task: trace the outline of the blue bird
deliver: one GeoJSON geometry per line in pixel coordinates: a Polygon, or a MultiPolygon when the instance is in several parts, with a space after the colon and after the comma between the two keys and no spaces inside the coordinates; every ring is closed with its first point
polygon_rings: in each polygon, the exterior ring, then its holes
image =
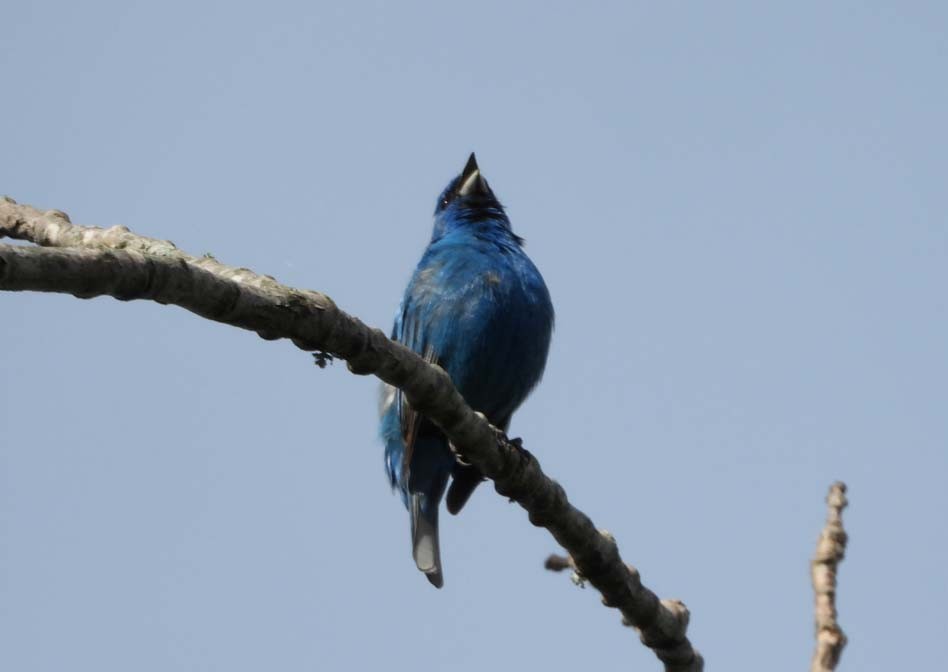
{"type": "MultiPolygon", "coordinates": [[[[506,431],[514,412],[540,380],[545,367],[554,321],[553,307],[543,277],[522,249],[524,240],[513,233],[509,219],[481,173],[473,152],[461,174],[450,182],[437,201],[431,239],[411,279],[397,313],[391,337],[445,370],[470,407],[484,414],[492,424],[506,431]]],[[[438,509],[447,489],[446,507],[452,515],[459,512],[483,477],[475,467],[459,463],[441,430],[414,412],[400,391],[385,384],[382,389],[380,433],[385,445],[385,465],[392,487],[398,490],[410,515],[413,556],[417,566],[436,588],[443,585],[438,534],[438,509]]]]}

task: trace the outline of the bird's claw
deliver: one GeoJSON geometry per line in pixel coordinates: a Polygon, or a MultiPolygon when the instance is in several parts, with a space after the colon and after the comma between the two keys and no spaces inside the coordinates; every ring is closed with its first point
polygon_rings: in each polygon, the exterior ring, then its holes
{"type": "MultiPolygon", "coordinates": [[[[449,442],[449,448],[453,454],[455,458],[456,462],[462,466],[471,466],[471,464],[465,460],[461,454],[454,445],[453,443],[449,442]]],[[[489,421],[483,413],[476,411],[475,410],[475,414],[480,418],[489,424],[489,421]]],[[[494,427],[491,425],[492,429],[494,427]]]]}
{"type": "Polygon", "coordinates": [[[450,450],[454,456],[455,460],[459,465],[464,466],[471,466],[471,464],[464,459],[453,443],[449,442],[448,446],[450,450]]]}

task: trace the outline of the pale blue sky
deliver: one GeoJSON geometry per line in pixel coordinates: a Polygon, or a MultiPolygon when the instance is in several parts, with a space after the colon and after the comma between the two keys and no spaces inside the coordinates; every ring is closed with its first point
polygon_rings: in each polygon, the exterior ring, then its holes
{"type": "MultiPolygon", "coordinates": [[[[342,307],[385,330],[429,233],[435,197],[473,150],[550,286],[559,317],[546,378],[511,426],[580,507],[617,536],[624,555],[661,596],[682,598],[692,610],[691,634],[713,670],[805,670],[813,645],[808,562],[825,515],[824,493],[834,478],[849,482],[851,547],[840,576],[841,621],[851,639],[841,670],[935,669],[946,636],[948,469],[948,232],[946,228],[948,11],[943,3],[267,3],[19,3],[3,7],[0,191],[23,202],[67,211],[78,224],[119,225],[331,295],[342,307]]],[[[541,569],[555,542],[485,486],[461,515],[442,523],[446,589],[433,591],[411,562],[407,516],[386,485],[375,425],[375,380],[351,376],[341,364],[320,372],[300,350],[153,304],[0,293],[0,670],[33,671],[660,669],[654,658],[596,597],[541,569]]]]}

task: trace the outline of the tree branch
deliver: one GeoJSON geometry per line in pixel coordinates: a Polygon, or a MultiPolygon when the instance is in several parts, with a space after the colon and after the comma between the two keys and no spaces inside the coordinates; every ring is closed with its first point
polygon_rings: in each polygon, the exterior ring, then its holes
{"type": "Polygon", "coordinates": [[[842,511],[848,504],[846,496],[846,484],[837,481],[831,487],[827,496],[828,512],[826,525],[822,531],[817,546],[815,555],[811,563],[811,575],[815,597],[816,646],[811,665],[811,672],[831,672],[836,669],[847,640],[837,620],[836,597],[838,564],[843,560],[848,537],[842,525],[842,511]]]}
{"type": "Polygon", "coordinates": [[[700,672],[704,662],[685,635],[690,614],[680,601],[662,601],[641,583],[638,573],[623,563],[612,535],[600,534],[589,518],[570,504],[562,487],[543,473],[535,457],[468,407],[444,371],[342,311],[324,294],[285,287],[270,277],[223,265],[210,257],[195,258],[180,251],[172,243],[136,236],[123,227],[102,228],[73,226],[64,212],[40,210],[5,199],[0,201],[0,236],[26,240],[54,249],[0,245],[0,290],[61,292],[84,298],[107,295],[121,300],[144,299],[181,306],[203,317],[253,331],[268,340],[287,338],[303,350],[323,352],[346,360],[353,374],[371,374],[403,390],[412,406],[441,428],[466,462],[476,465],[493,483],[498,493],[519,503],[528,512],[530,523],[546,528],[571,557],[578,573],[601,592],[603,604],[619,609],[624,620],[641,631],[641,639],[663,663],[666,672],[700,672]]]}

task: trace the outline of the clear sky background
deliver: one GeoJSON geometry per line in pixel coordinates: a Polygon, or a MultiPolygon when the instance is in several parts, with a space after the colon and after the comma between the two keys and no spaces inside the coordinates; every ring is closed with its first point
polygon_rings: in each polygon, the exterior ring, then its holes
{"type": "MultiPolygon", "coordinates": [[[[0,40],[0,192],[37,207],[62,209],[80,224],[116,225],[325,293],[366,322],[388,329],[401,292],[428,238],[435,197],[473,151],[548,283],[559,318],[546,377],[510,428],[598,525],[614,532],[624,556],[660,596],[682,598],[692,610],[691,635],[713,670],[806,670],[814,642],[808,564],[825,517],[824,493],[835,478],[850,484],[850,548],[840,576],[841,623],[850,637],[841,670],[935,669],[947,635],[948,373],[948,189],[948,10],[943,3],[499,3],[6,3],[0,40]]],[[[459,517],[442,521],[446,588],[434,591],[411,563],[407,514],[386,484],[376,432],[376,380],[350,375],[342,364],[320,371],[296,348],[151,303],[0,293],[0,669],[12,672],[222,670],[658,670],[658,663],[595,594],[541,568],[554,540],[485,486],[459,517]]]]}

